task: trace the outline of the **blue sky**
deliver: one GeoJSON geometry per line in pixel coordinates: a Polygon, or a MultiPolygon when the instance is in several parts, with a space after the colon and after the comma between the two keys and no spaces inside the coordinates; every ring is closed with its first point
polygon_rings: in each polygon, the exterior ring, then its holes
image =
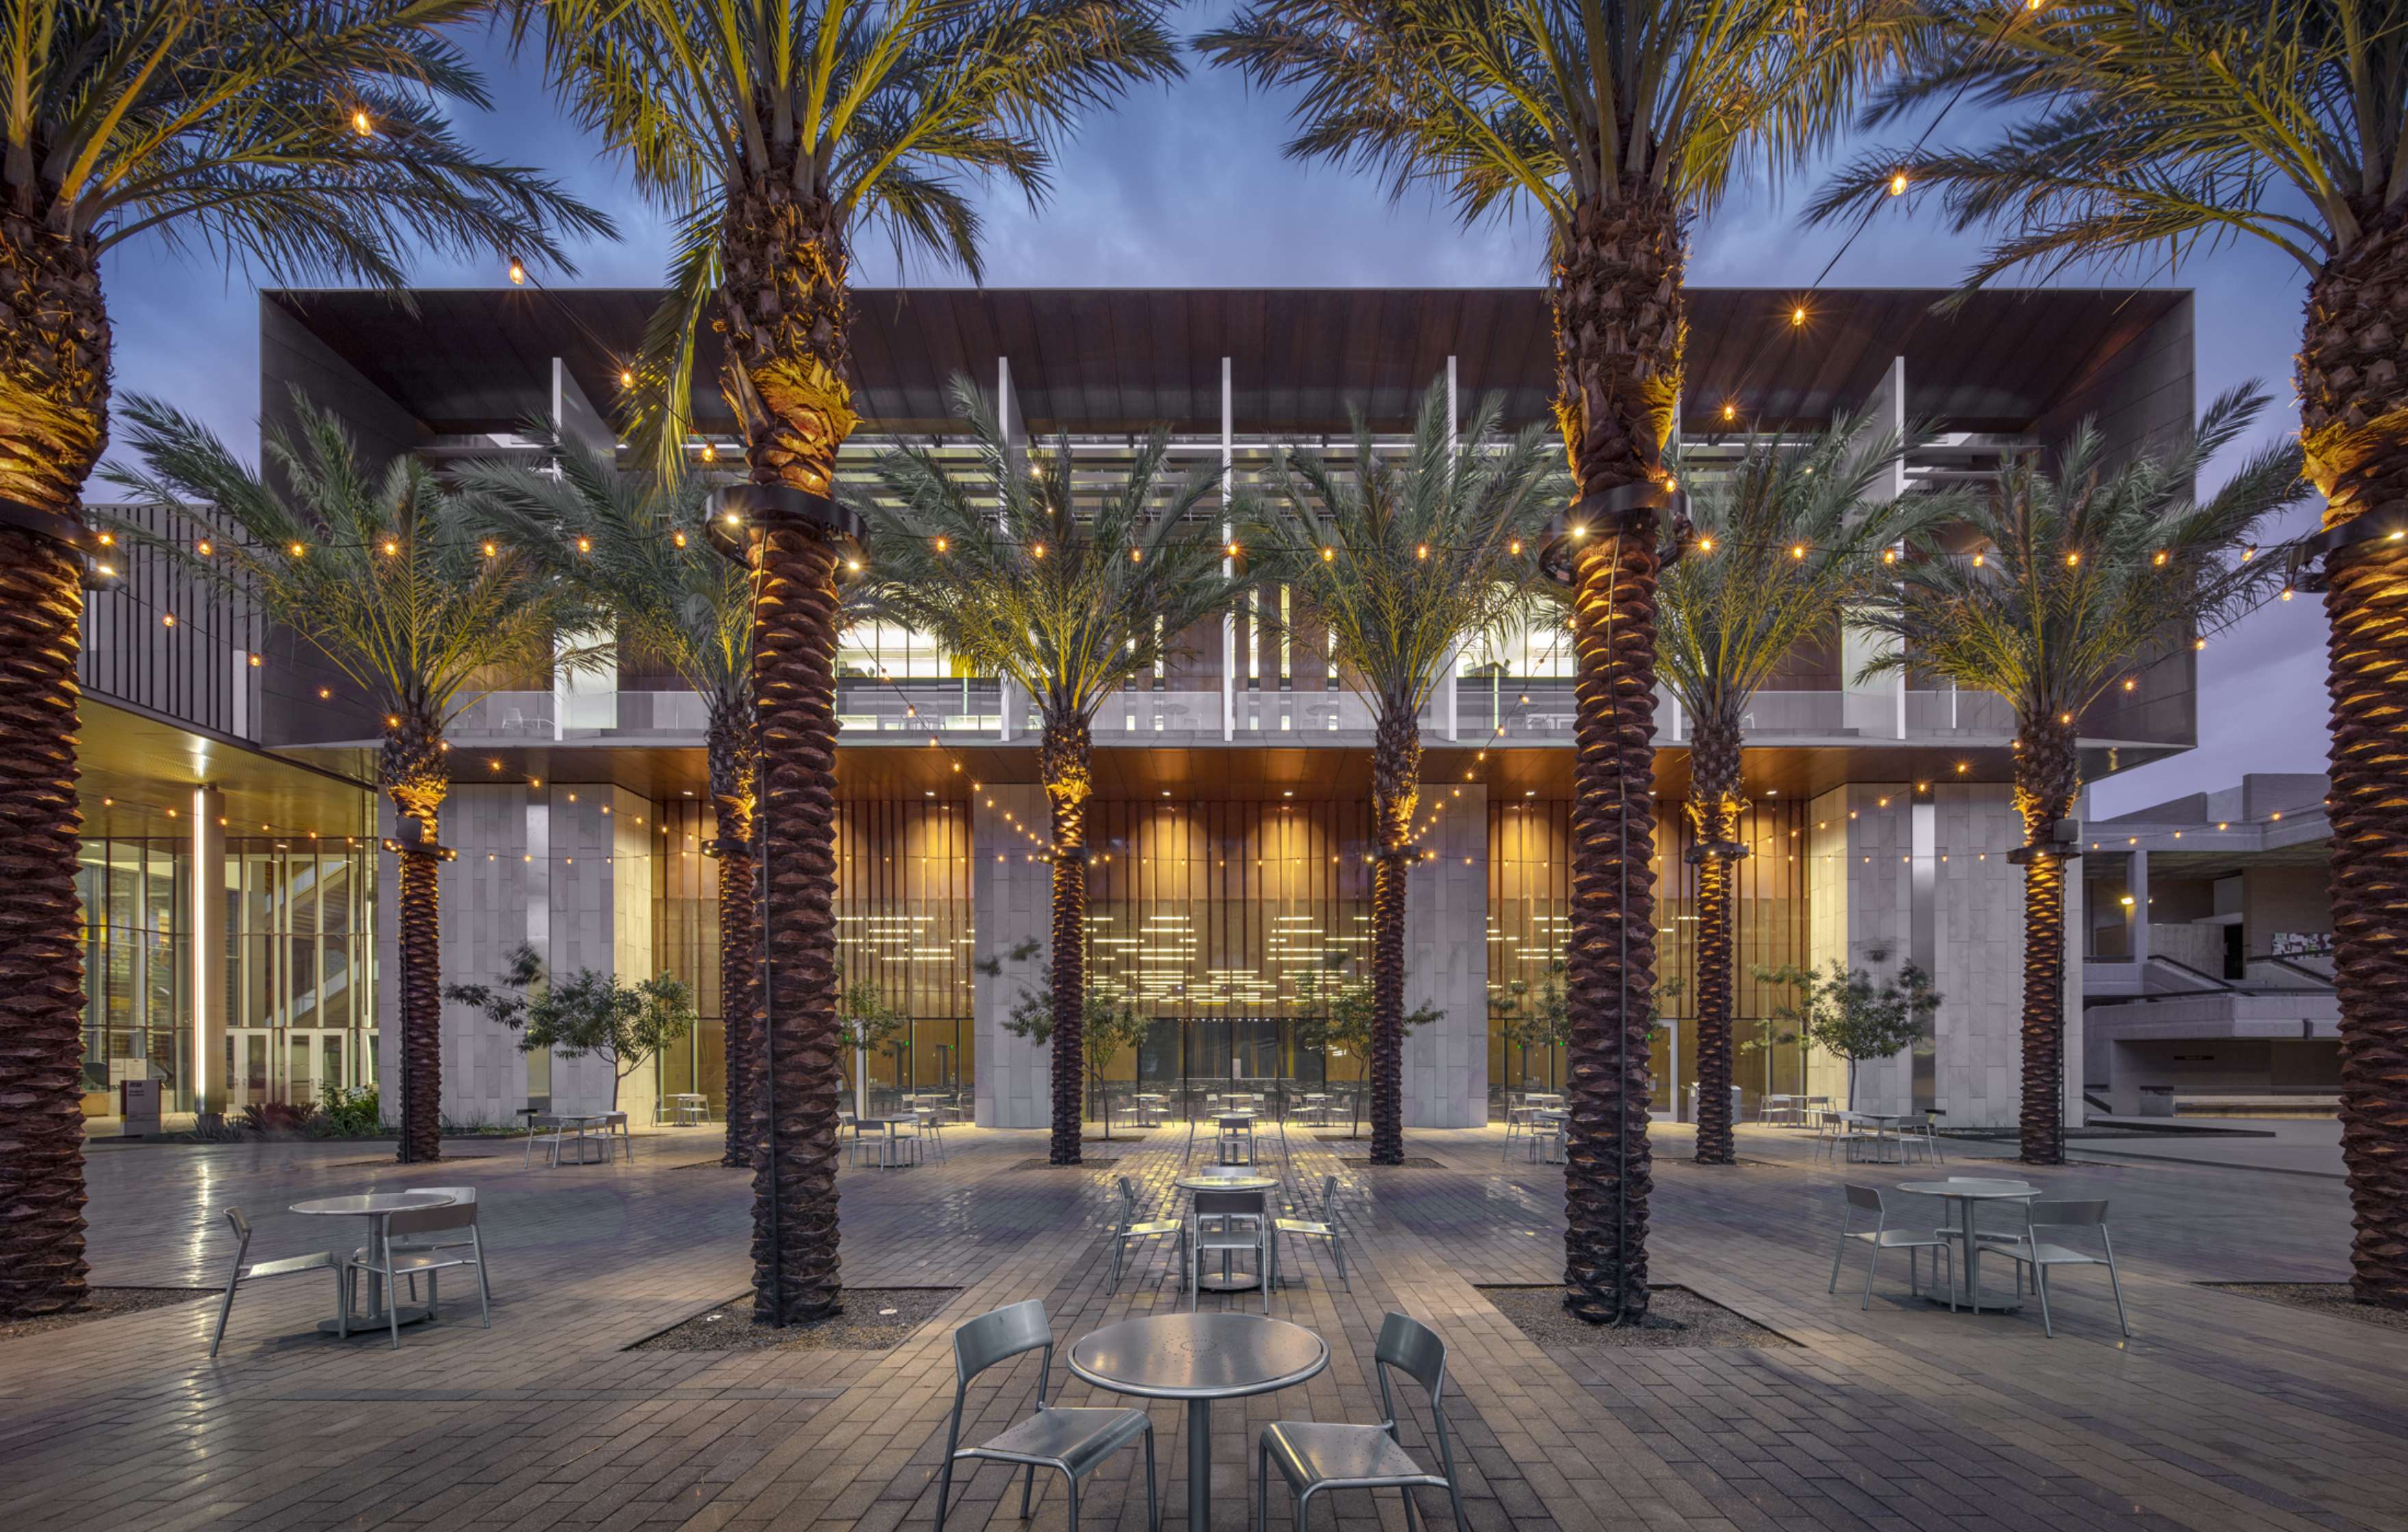
{"type": "MultiPolygon", "coordinates": [[[[1542,232],[1526,220],[1462,228],[1446,209],[1418,198],[1394,205],[1372,179],[1283,159],[1284,107],[1224,73],[1201,69],[1169,89],[1147,92],[1087,124],[1059,153],[1051,197],[1033,212],[1010,193],[987,199],[986,280],[996,286],[1534,285],[1543,278],[1542,232]]],[[[2321,770],[2326,744],[2322,606],[2304,597],[2258,613],[2202,654],[2199,751],[2099,784],[2093,812],[2109,813],[2235,781],[2243,771],[2321,770]]],[[[114,254],[105,277],[117,339],[118,392],[159,394],[203,416],[246,450],[257,437],[256,284],[276,273],[233,273],[138,245],[114,254]]],[[[554,110],[537,74],[479,37],[495,109],[462,118],[461,130],[493,155],[545,168],[620,221],[624,240],[579,250],[580,281],[640,286],[659,280],[666,247],[663,227],[606,158],[554,110]]],[[[2257,377],[2276,394],[2264,434],[2294,430],[2289,366],[2300,326],[2304,274],[2275,251],[2236,247],[2202,256],[2179,269],[2086,273],[2083,282],[2148,280],[2197,289],[2199,397],[2257,377]]],[[[1814,179],[1813,171],[1784,188],[1755,187],[1696,229],[1688,274],[1692,284],[1806,288],[1842,243],[1841,232],[1802,230],[1793,213],[1814,179]]],[[[1825,281],[1829,286],[1946,285],[1961,275],[1975,244],[1928,225],[1885,216],[1857,239],[1825,281]]],[[[867,241],[856,254],[858,281],[960,285],[958,272],[897,268],[889,252],[867,241]]],[[[426,260],[413,274],[425,286],[497,283],[501,267],[426,260]]],[[[1951,119],[1932,137],[1935,145],[1976,135],[1977,123],[1951,119]]]]}

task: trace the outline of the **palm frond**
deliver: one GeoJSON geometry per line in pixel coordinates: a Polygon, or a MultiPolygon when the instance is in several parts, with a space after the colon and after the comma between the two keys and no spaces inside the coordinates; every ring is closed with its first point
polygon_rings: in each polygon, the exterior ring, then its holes
{"type": "Polygon", "coordinates": [[[1196,40],[1200,50],[1263,85],[1293,92],[1291,155],[1344,161],[1386,176],[1393,193],[1426,187],[1450,199],[1468,222],[1510,206],[1526,206],[1561,223],[1580,203],[1615,200],[1635,188],[1706,213],[1745,178],[1777,180],[1845,127],[1872,79],[1913,33],[1914,7],[1898,0],[1837,0],[1813,7],[1771,0],[1257,0],[1196,40]]]}
{"type": "Polygon", "coordinates": [[[20,211],[46,227],[89,237],[99,251],[148,234],[239,269],[256,264],[281,274],[403,286],[402,252],[423,247],[456,256],[489,258],[500,252],[573,272],[566,239],[614,234],[610,221],[544,176],[472,152],[451,125],[458,108],[485,105],[481,83],[440,29],[480,9],[472,0],[239,0],[206,5],[188,0],[24,0],[0,9],[0,122],[7,180],[20,211]]]}
{"type": "Polygon", "coordinates": [[[2178,261],[2240,236],[2269,242],[2315,272],[2408,202],[2408,7],[2396,0],[2084,0],[2018,13],[1971,0],[1939,0],[1905,52],[1907,65],[1869,109],[1867,123],[1882,123],[1964,92],[2004,124],[1987,143],[1912,152],[1874,150],[1858,156],[1819,190],[1807,208],[1810,221],[1864,218],[1893,204],[1909,213],[1936,202],[1955,228],[1993,227],[2001,232],[1968,279],[1974,285],[2017,270],[2045,279],[2077,262],[2178,261]],[[1892,196],[1892,177],[1906,174],[1904,194],[1892,196]]]}
{"type": "Polygon", "coordinates": [[[2287,441],[2251,456],[2213,495],[2201,500],[2192,487],[2208,451],[2251,424],[2268,402],[2263,391],[2247,384],[2213,402],[2187,440],[2110,465],[2104,438],[2088,423],[2072,433],[2052,465],[2027,458],[2008,470],[1994,494],[1975,499],[1950,535],[1956,551],[1906,560],[1894,601],[1856,613],[1858,622],[1893,640],[1890,651],[1866,667],[1867,675],[1910,666],[2006,698],[2028,725],[2077,715],[2120,680],[2199,637],[2210,637],[2267,599],[2286,577],[2277,561],[2247,556],[2266,520],[2306,497],[2300,447],[2287,441]]]}
{"type": "Polygon", "coordinates": [[[1219,485],[1219,465],[1210,462],[1181,477],[1169,471],[1166,432],[1152,433],[1118,481],[1101,486],[1076,476],[1068,441],[1021,451],[1005,440],[993,405],[970,379],[956,377],[950,391],[975,453],[968,467],[930,447],[905,447],[885,455],[867,478],[844,487],[870,527],[867,607],[923,634],[978,673],[1006,676],[1029,693],[1051,721],[1088,723],[1109,696],[1177,651],[1196,625],[1229,609],[1248,580],[1224,571],[1221,542],[1192,514],[1219,485]]]}
{"type": "Polygon", "coordinates": [[[549,669],[554,632],[580,620],[570,592],[538,561],[512,548],[486,555],[466,506],[411,456],[372,472],[340,422],[296,394],[294,430],[266,430],[263,449],[292,486],[288,494],[238,458],[200,421],[158,399],[136,394],[122,410],[137,466],[111,465],[104,477],[140,500],[174,507],[190,521],[222,530],[208,554],[121,520],[114,530],[217,587],[241,594],[298,635],[386,712],[439,728],[466,702],[481,673],[499,667],[549,669]]]}
{"type": "Polygon", "coordinates": [[[1448,391],[1441,378],[1423,394],[1412,440],[1400,455],[1383,454],[1358,411],[1350,462],[1336,463],[1321,452],[1293,447],[1276,451],[1263,487],[1240,497],[1233,518],[1247,564],[1264,580],[1292,588],[1297,621],[1326,632],[1340,672],[1383,719],[1408,719],[1421,711],[1449,673],[1448,662],[1461,647],[1521,623],[1538,573],[1538,547],[1547,519],[1568,497],[1550,428],[1542,422],[1508,437],[1499,435],[1502,402],[1494,395],[1480,402],[1458,434],[1448,418],[1448,391]]]}

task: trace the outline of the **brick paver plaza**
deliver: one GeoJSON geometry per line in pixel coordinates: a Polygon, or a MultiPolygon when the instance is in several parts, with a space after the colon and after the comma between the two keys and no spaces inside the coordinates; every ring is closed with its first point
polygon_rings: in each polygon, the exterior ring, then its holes
{"type": "MultiPolygon", "coordinates": [[[[625,1348],[746,1288],[749,1178],[716,1166],[717,1130],[639,1137],[634,1164],[523,1169],[519,1144],[453,1144],[454,1164],[401,1170],[382,1145],[96,1146],[90,1157],[93,1280],[109,1285],[218,1285],[233,1251],[222,1210],[238,1204],[256,1222],[255,1260],[357,1238],[361,1224],[286,1214],[302,1197],[453,1181],[477,1185],[495,1291],[493,1327],[480,1329],[466,1276],[454,1273],[442,1324],[405,1331],[403,1349],[317,1335],[330,1289],[308,1276],[245,1289],[219,1359],[205,1356],[213,1300],[0,1340],[0,1496],[10,1527],[804,1527],[877,1532],[930,1525],[952,1382],[951,1324],[1008,1301],[1043,1298],[1061,1339],[1179,1303],[1167,1240],[1108,1292],[1111,1176],[1131,1174],[1156,1216],[1174,1214],[1184,1130],[1164,1129],[1084,1171],[1027,1168],[1044,1136],[958,1129],[944,1165],[842,1172],[845,1277],[856,1286],[959,1286],[944,1313],[890,1353],[792,1350],[723,1354],[625,1348]]],[[[1444,1167],[1371,1169],[1339,1158],[1364,1149],[1293,1137],[1292,1192],[1340,1173],[1354,1286],[1342,1291],[1324,1252],[1289,1245],[1307,1280],[1272,1307],[1330,1340],[1333,1365],[1308,1385],[1221,1409],[1213,1449],[1215,1522],[1246,1525],[1254,1435],[1274,1417],[1377,1420],[1369,1351],[1383,1310],[1432,1324],[1451,1345],[1469,1516],[1476,1528],[2408,1527],[2408,1334],[2199,1285],[2343,1278],[2349,1221],[2344,1185],[2329,1178],[2171,1164],[2083,1165],[2028,1174],[2051,1192],[2110,1197],[2136,1338],[2118,1335],[2102,1274],[2069,1272],[2056,1289],[2058,1339],[2043,1339],[2036,1315],[1973,1318],[1907,1298],[1903,1258],[1884,1272],[1870,1311],[1825,1292],[1844,1179],[1889,1187],[1922,1171],[1816,1165],[1802,1135],[1743,1129],[1743,1167],[1708,1171],[1684,1163],[1685,1132],[1659,1132],[1652,1274],[1741,1310],[1795,1346],[1566,1352],[1535,1345],[1484,1300],[1479,1284],[1551,1282],[1560,1272],[1561,1169],[1500,1159],[1496,1131],[1412,1132],[1408,1151],[1444,1167]]],[[[1101,1468],[1085,1491],[1086,1526],[1144,1527],[1140,1460],[1133,1450],[1101,1468]]],[[[955,1490],[961,1532],[1018,1525],[1005,1468],[990,1465],[955,1490]]],[[[1033,1357],[972,1391],[974,1440],[1029,1409],[1033,1357]]],[[[1187,1459],[1176,1405],[1154,1406],[1168,1525],[1182,1530],[1187,1459]]],[[[1335,1497],[1340,1525],[1403,1527],[1401,1505],[1358,1492],[1335,1497]]],[[[1062,1490],[1040,1477],[1035,1527],[1066,1525],[1062,1490]]],[[[1115,1403],[1070,1380],[1064,1403],[1115,1403]]],[[[1445,1527],[1442,1494],[1420,1502],[1445,1527]]]]}

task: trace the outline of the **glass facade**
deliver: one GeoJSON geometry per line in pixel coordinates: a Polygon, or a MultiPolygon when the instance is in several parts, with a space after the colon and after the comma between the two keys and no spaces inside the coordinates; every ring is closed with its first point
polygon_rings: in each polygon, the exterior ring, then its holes
{"type": "MultiPolygon", "coordinates": [[[[967,1099],[974,1074],[968,818],[967,804],[922,802],[846,802],[838,805],[838,952],[845,981],[873,983],[882,1002],[910,1019],[896,1044],[865,1062],[874,1108],[906,1095],[940,1095],[967,1099]]],[[[714,816],[699,799],[661,804],[656,845],[654,950],[659,966],[688,983],[695,995],[699,1023],[687,1041],[670,1050],[658,1064],[662,1094],[700,1092],[724,1119],[724,1009],[718,979],[718,864],[701,850],[716,837],[714,816]]]]}
{"type": "Polygon", "coordinates": [[[1140,1092],[1179,1096],[1223,1090],[1261,1091],[1275,1082],[1346,1095],[1358,1086],[1366,1061],[1320,1038],[1330,992],[1363,981],[1369,948],[1370,827],[1368,803],[1099,803],[1091,809],[1091,840],[1099,859],[1089,868],[1089,976],[1096,994],[1133,1003],[1154,1024],[1138,1049],[1114,1058],[1103,1072],[1117,1116],[1126,1097],[1140,1092]]]}
{"type": "MultiPolygon", "coordinates": [[[[230,1114],[260,1103],[316,1103],[325,1090],[375,1083],[374,927],[375,852],[334,841],[231,838],[226,841],[216,896],[223,902],[226,947],[222,965],[225,1053],[220,1061],[230,1114]]],[[[79,892],[83,904],[87,995],[84,1078],[88,1114],[113,1114],[116,1084],[129,1078],[158,1078],[167,1110],[193,1110],[191,954],[193,861],[189,838],[91,838],[83,843],[79,892]]]]}
{"type": "MultiPolygon", "coordinates": [[[[1568,930],[1570,881],[1570,803],[1534,800],[1491,805],[1489,914],[1490,1092],[1495,1111],[1508,1092],[1560,1090],[1564,1076],[1562,1048],[1508,1042],[1529,1034],[1517,1026],[1542,1012],[1550,981],[1557,982],[1568,930]]],[[[1739,838],[1751,853],[1739,863],[1734,899],[1734,1077],[1749,1111],[1765,1093],[1802,1090],[1804,1062],[1801,1044],[1781,1040],[1770,1012],[1787,995],[1747,977],[1752,966],[1805,966],[1809,953],[1805,804],[1767,799],[1742,815],[1739,838]]],[[[1658,976],[1681,985],[1658,1006],[1662,1023],[1653,1049],[1656,1110],[1669,1112],[1696,1079],[1696,868],[1684,859],[1692,836],[1678,805],[1668,801],[1657,826],[1658,976]]]]}

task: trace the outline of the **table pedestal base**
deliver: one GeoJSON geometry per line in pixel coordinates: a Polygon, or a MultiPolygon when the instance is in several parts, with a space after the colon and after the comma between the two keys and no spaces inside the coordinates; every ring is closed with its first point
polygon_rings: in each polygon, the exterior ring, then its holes
{"type": "Polygon", "coordinates": [[[1211,1399],[1197,1398],[1187,1401],[1187,1514],[1190,1532],[1208,1532],[1211,1525],[1211,1399]]]}
{"type": "MultiPolygon", "coordinates": [[[[433,1317],[433,1310],[422,1306],[400,1307],[392,1316],[380,1311],[371,1315],[352,1317],[348,1323],[348,1334],[353,1338],[367,1334],[390,1335],[392,1321],[396,1316],[400,1324],[407,1325],[426,1322],[433,1317]]],[[[320,1321],[317,1327],[323,1334],[341,1335],[346,1333],[344,1322],[333,1319],[320,1321]]]]}
{"type": "Polygon", "coordinates": [[[1256,1292],[1262,1285],[1260,1276],[1245,1271],[1228,1272],[1208,1272],[1201,1277],[1198,1285],[1200,1291],[1226,1293],[1256,1292]]]}

